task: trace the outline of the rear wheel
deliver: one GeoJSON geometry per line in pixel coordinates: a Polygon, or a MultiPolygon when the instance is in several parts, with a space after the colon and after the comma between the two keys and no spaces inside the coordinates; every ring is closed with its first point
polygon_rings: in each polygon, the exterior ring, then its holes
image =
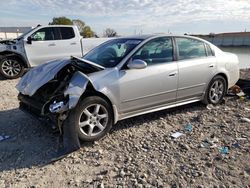
{"type": "Polygon", "coordinates": [[[221,103],[226,93],[227,89],[226,80],[221,76],[215,76],[211,81],[207,89],[203,102],[206,104],[213,104],[215,105],[221,103]]]}
{"type": "Polygon", "coordinates": [[[70,113],[68,119],[69,117],[69,125],[67,126],[73,126],[78,133],[79,138],[83,141],[93,141],[98,140],[103,137],[108,133],[111,128],[113,124],[113,113],[109,103],[102,98],[98,96],[90,96],[92,97],[87,97],[83,100],[79,102],[79,103],[70,113]]]}
{"type": "Polygon", "coordinates": [[[0,60],[0,72],[3,77],[9,79],[14,79],[19,77],[23,75],[24,71],[24,67],[22,63],[18,58],[12,57],[5,57],[0,60]]]}

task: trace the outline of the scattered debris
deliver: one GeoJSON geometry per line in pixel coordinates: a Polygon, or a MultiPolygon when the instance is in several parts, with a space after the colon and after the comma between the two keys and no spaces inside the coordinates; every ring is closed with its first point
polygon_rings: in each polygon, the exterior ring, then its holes
{"type": "Polygon", "coordinates": [[[188,123],[185,127],[185,131],[191,132],[193,129],[193,127],[191,123],[188,123]]]}
{"type": "Polygon", "coordinates": [[[250,80],[243,79],[239,79],[239,82],[238,80],[237,84],[241,89],[247,96],[250,96],[250,80]]]}
{"type": "Polygon", "coordinates": [[[229,92],[233,94],[237,94],[241,92],[241,88],[237,85],[235,85],[229,89],[229,92]]]}
{"type": "Polygon", "coordinates": [[[221,147],[220,149],[219,147],[219,152],[222,154],[229,154],[229,148],[227,147],[221,147]]]}
{"type": "Polygon", "coordinates": [[[10,138],[10,136],[6,135],[0,135],[0,141],[3,141],[10,138]]]}
{"type": "Polygon", "coordinates": [[[250,119],[248,118],[242,118],[240,119],[244,122],[246,122],[250,123],[250,119]]]}
{"type": "Polygon", "coordinates": [[[202,141],[201,146],[201,147],[206,148],[216,148],[217,146],[216,142],[217,143],[218,143],[218,139],[214,138],[212,139],[206,139],[202,141]]]}
{"type": "MultiPolygon", "coordinates": [[[[65,187],[93,187],[116,186],[125,187],[129,184],[133,187],[228,187],[247,187],[249,183],[250,173],[249,159],[250,155],[249,148],[249,132],[250,124],[242,121],[241,118],[250,118],[250,100],[241,101],[237,95],[230,97],[225,97],[226,103],[218,106],[208,105],[212,110],[208,110],[204,105],[199,103],[167,111],[158,112],[133,119],[121,121],[105,139],[95,142],[82,143],[82,149],[72,153],[58,162],[47,164],[51,161],[60,159],[55,157],[58,153],[58,147],[60,143],[49,129],[44,131],[42,124],[17,109],[19,104],[16,99],[17,93],[14,86],[18,80],[1,80],[0,85],[2,89],[0,93],[0,135],[11,135],[8,140],[0,142],[0,187],[21,187],[25,185],[29,187],[42,187],[46,185],[50,187],[57,187],[61,185],[65,187]],[[227,145],[230,154],[221,154],[218,149],[227,145]],[[185,131],[185,127],[190,122],[193,127],[192,133],[185,131]],[[175,139],[170,136],[177,131],[184,134],[175,139]],[[14,130],[19,130],[14,134],[10,134],[14,130]],[[60,178],[60,183],[53,180],[60,178]],[[157,168],[161,170],[154,173],[157,168]],[[108,171],[103,173],[104,169],[108,171]]],[[[67,145],[61,143],[62,147],[67,145]]]]}
{"type": "Polygon", "coordinates": [[[235,143],[231,145],[235,148],[240,148],[240,144],[237,142],[235,142],[235,143]]]}
{"type": "Polygon", "coordinates": [[[183,135],[184,134],[180,132],[176,132],[172,134],[171,137],[176,139],[177,138],[183,135]]]}
{"type": "Polygon", "coordinates": [[[236,94],[238,97],[244,97],[246,95],[242,90],[241,92],[236,94]]]}

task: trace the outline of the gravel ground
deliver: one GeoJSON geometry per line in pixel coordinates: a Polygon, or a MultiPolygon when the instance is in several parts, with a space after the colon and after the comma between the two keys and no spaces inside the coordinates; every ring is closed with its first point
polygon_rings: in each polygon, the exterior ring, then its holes
{"type": "Polygon", "coordinates": [[[48,163],[57,152],[58,144],[58,135],[37,120],[25,114],[18,109],[17,92],[14,87],[18,81],[18,80],[0,80],[0,135],[10,135],[9,139],[0,141],[0,187],[120,187],[236,187],[250,187],[250,123],[242,120],[243,117],[250,118],[250,100],[241,100],[235,97],[227,97],[224,104],[216,106],[206,106],[200,103],[149,114],[122,121],[115,125],[110,134],[100,141],[93,143],[83,143],[82,148],[63,159],[53,163],[48,163]],[[179,131],[185,134],[176,139],[171,138],[171,134],[179,131]],[[219,148],[228,147],[228,154],[221,154],[219,148]],[[193,129],[185,131],[185,127],[190,122],[193,129]]]}

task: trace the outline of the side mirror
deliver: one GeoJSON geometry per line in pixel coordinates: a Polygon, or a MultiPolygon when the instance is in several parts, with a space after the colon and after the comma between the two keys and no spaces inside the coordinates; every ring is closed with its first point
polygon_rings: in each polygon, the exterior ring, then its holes
{"type": "Polygon", "coordinates": [[[135,59],[131,61],[127,64],[127,67],[130,69],[143,69],[147,67],[147,63],[144,61],[139,59],[135,59]]]}
{"type": "Polygon", "coordinates": [[[29,36],[27,39],[27,44],[32,44],[32,38],[29,36]]]}

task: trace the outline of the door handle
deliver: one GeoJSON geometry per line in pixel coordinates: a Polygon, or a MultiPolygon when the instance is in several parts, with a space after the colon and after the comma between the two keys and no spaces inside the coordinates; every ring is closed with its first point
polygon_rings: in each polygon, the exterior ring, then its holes
{"type": "Polygon", "coordinates": [[[47,46],[56,46],[56,44],[54,43],[52,43],[47,46]]]}
{"type": "Polygon", "coordinates": [[[210,64],[209,66],[210,68],[214,67],[214,64],[210,64]]]}
{"type": "Polygon", "coordinates": [[[169,76],[172,77],[177,75],[177,72],[172,72],[174,73],[170,73],[169,76]]]}
{"type": "Polygon", "coordinates": [[[76,42],[72,42],[72,43],[69,44],[71,45],[76,45],[77,43],[76,42]]]}

